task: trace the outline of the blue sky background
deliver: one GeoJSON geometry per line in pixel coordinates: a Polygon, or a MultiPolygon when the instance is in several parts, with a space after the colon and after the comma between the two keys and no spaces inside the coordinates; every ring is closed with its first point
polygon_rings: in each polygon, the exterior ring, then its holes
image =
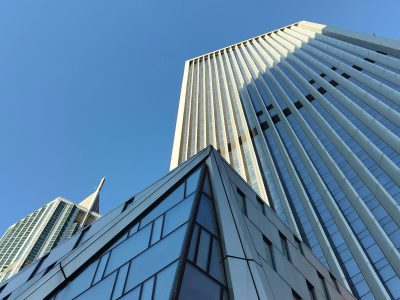
{"type": "Polygon", "coordinates": [[[71,0],[65,1],[43,0],[0,0],[0,235],[12,223],[58,196],[77,202],[93,191],[102,176],[107,176],[101,197],[101,212],[105,213],[138,190],[153,182],[168,171],[184,63],[187,59],[304,19],[347,29],[400,39],[399,21],[400,1],[339,0],[331,1],[288,0],[284,1],[203,1],[173,0],[168,1],[136,0],[71,0]]]}

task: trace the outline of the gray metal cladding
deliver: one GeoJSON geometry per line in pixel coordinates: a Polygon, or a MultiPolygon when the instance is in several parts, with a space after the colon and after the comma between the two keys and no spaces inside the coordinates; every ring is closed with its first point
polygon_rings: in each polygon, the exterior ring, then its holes
{"type": "Polygon", "coordinates": [[[211,143],[278,215],[310,248],[316,257],[351,289],[356,297],[363,299],[400,298],[400,96],[400,46],[399,42],[303,21],[190,60],[186,61],[171,163],[172,169],[211,143]]]}

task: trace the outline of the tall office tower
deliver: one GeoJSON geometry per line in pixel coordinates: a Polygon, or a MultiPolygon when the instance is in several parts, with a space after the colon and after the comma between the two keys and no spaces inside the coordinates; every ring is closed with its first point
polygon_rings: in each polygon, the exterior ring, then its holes
{"type": "Polygon", "coordinates": [[[354,299],[350,292],[333,277],[304,244],[297,239],[290,230],[257,196],[251,188],[222,158],[215,149],[208,147],[156,182],[110,212],[52,251],[46,256],[38,260],[6,282],[0,283],[0,299],[90,300],[131,299],[179,300],[280,299],[308,300],[323,299],[354,299]]]}
{"type": "Polygon", "coordinates": [[[326,267],[360,299],[400,299],[400,205],[400,42],[303,21],[187,61],[185,66],[171,164],[174,168],[209,144],[213,145],[234,168],[276,212],[279,216],[313,252],[326,267]]]}
{"type": "Polygon", "coordinates": [[[10,226],[6,232],[0,240],[0,281],[7,279],[30,264],[36,259],[46,254],[58,244],[74,235],[80,228],[90,224],[99,217],[99,196],[100,190],[104,182],[104,177],[95,191],[80,203],[78,205],[60,197],[57,198],[10,226]]]}

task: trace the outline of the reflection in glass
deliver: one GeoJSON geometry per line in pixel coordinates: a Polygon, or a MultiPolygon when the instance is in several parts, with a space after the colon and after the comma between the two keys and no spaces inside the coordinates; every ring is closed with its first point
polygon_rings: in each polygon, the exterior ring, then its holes
{"type": "Polygon", "coordinates": [[[119,269],[116,283],[115,284],[112,300],[116,299],[122,295],[125,282],[126,279],[129,266],[129,262],[119,269]]]}
{"type": "Polygon", "coordinates": [[[219,300],[221,295],[221,286],[217,282],[213,280],[208,276],[201,272],[191,265],[191,263],[187,263],[186,266],[182,283],[179,295],[179,299],[184,300],[188,299],[193,300],[201,300],[205,299],[210,300],[219,300]]]}
{"type": "Polygon", "coordinates": [[[189,219],[193,202],[194,198],[194,194],[177,205],[172,209],[166,213],[165,218],[163,230],[163,236],[165,236],[187,221],[189,219]]]}
{"type": "Polygon", "coordinates": [[[199,207],[197,218],[197,222],[203,226],[215,235],[218,236],[216,228],[217,228],[215,215],[214,214],[214,209],[213,204],[211,199],[206,196],[202,195],[199,207]]]}
{"type": "Polygon", "coordinates": [[[201,168],[198,168],[186,181],[186,196],[190,195],[191,194],[196,190],[199,178],[201,168]]]}
{"type": "Polygon", "coordinates": [[[111,252],[110,258],[106,268],[106,274],[110,273],[122,265],[141,252],[147,249],[150,237],[151,226],[147,226],[142,229],[134,235],[113,249],[111,252]]]}
{"type": "Polygon", "coordinates": [[[142,287],[141,300],[151,300],[152,298],[153,291],[154,277],[152,277],[144,283],[142,287]]]}
{"type": "Polygon", "coordinates": [[[133,259],[126,284],[125,290],[128,290],[136,286],[178,258],[180,253],[187,226],[185,225],[178,229],[162,240],[134,259],[133,259]]]}
{"type": "Polygon", "coordinates": [[[177,267],[178,263],[178,261],[177,261],[159,273],[156,278],[156,285],[155,290],[154,299],[161,300],[168,300],[170,296],[172,289],[172,285],[174,280],[177,267]]]}
{"type": "Polygon", "coordinates": [[[89,265],[81,274],[80,274],[65,287],[62,291],[58,293],[55,299],[58,300],[71,299],[83,292],[85,290],[89,288],[93,279],[97,267],[98,261],[98,260],[89,265]]]}
{"type": "Polygon", "coordinates": [[[184,184],[182,184],[178,187],[169,195],[163,200],[144,217],[141,221],[140,226],[142,227],[146,225],[155,219],[162,214],[167,210],[181,201],[184,197],[184,184]]]}
{"type": "MultiPolygon", "coordinates": [[[[113,287],[116,277],[116,272],[114,272],[114,273],[104,279],[81,295],[74,299],[79,300],[93,299],[100,300],[109,300],[113,289],[113,287]]],[[[63,298],[63,300],[68,299],[72,299],[68,297],[63,298]]]]}

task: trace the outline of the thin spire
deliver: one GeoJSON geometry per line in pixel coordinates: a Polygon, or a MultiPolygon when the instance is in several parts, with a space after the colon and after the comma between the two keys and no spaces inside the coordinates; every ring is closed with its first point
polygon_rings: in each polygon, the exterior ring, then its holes
{"type": "Polygon", "coordinates": [[[105,177],[102,177],[99,184],[94,192],[86,198],[81,202],[78,205],[88,210],[88,212],[92,212],[99,213],[99,194],[102,187],[105,181],[105,177]]]}

